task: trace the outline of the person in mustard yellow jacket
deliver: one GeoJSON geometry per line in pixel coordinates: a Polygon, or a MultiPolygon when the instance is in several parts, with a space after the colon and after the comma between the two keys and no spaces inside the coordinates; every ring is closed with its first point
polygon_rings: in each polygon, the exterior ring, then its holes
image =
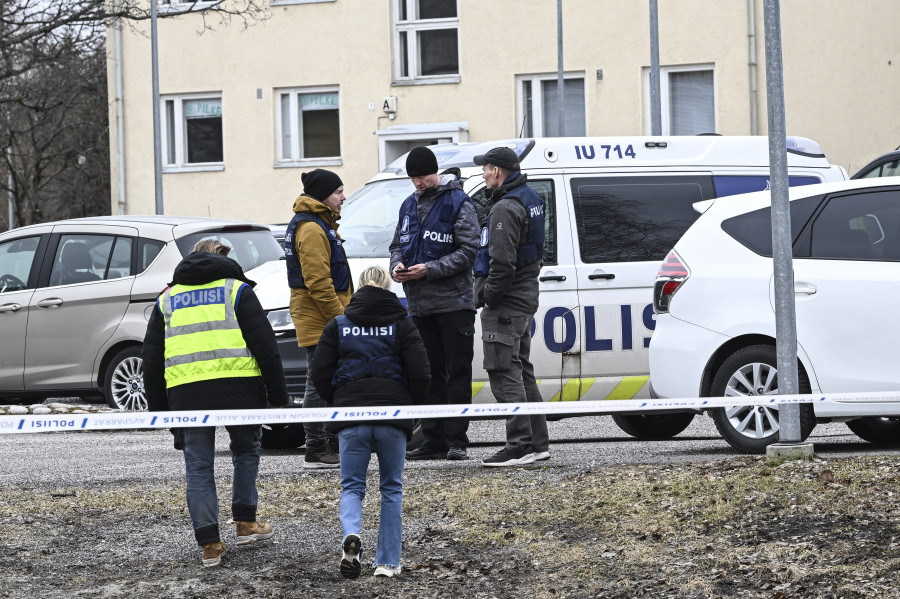
{"type": "MultiPolygon", "coordinates": [[[[272,329],[248,279],[237,262],[227,257],[228,247],[214,240],[201,240],[176,268],[171,286],[164,291],[151,315],[143,346],[144,378],[149,410],[154,411],[261,409],[268,405],[283,406],[288,400],[281,360],[272,329]]],[[[196,540],[201,549],[203,567],[218,566],[227,550],[220,536],[217,492],[214,474],[215,426],[176,429],[176,448],[184,450],[187,502],[196,540]]],[[[243,545],[270,538],[274,533],[272,525],[257,521],[258,498],[256,484],[260,458],[261,424],[227,426],[234,468],[231,510],[236,526],[236,545],[243,545]]]]}
{"type": "MultiPolygon", "coordinates": [[[[321,168],[300,175],[304,186],[303,194],[296,199],[293,206],[294,216],[288,225],[284,241],[288,280],[291,291],[290,309],[299,346],[306,349],[308,365],[313,363],[317,343],[326,325],[334,318],[344,313],[353,292],[351,277],[341,239],[337,232],[342,204],[346,198],[342,181],[335,173],[321,168]]],[[[306,452],[303,468],[339,468],[336,437],[326,430],[325,423],[305,423],[304,427],[306,436],[306,452]]],[[[304,408],[326,407],[311,381],[307,379],[303,403],[304,408]]]]}

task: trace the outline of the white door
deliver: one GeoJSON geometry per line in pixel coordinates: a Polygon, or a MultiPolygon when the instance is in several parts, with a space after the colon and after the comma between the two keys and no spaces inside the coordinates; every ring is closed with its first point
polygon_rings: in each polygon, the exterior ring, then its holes
{"type": "Polygon", "coordinates": [[[855,392],[900,390],[900,323],[897,317],[897,291],[900,286],[900,190],[878,190],[867,193],[858,193],[829,198],[795,249],[795,294],[798,342],[811,360],[815,375],[823,392],[855,392]]]}
{"type": "MultiPolygon", "coordinates": [[[[528,184],[545,200],[545,239],[544,262],[539,279],[540,304],[532,323],[532,340],[530,357],[542,396],[547,401],[559,399],[563,378],[578,377],[581,368],[579,331],[577,325],[579,314],[576,273],[569,225],[570,219],[566,195],[560,191],[563,181],[561,176],[536,176],[528,176],[528,184]]],[[[483,384],[488,376],[483,369],[483,349],[480,339],[480,323],[477,323],[473,374],[476,396],[490,392],[489,386],[483,384]]],[[[485,207],[484,188],[483,183],[470,194],[479,209],[479,222],[483,218],[485,207]]]]}
{"type": "Polygon", "coordinates": [[[661,262],[684,232],[700,216],[692,208],[692,203],[715,197],[710,173],[669,174],[655,175],[591,175],[566,177],[567,190],[572,199],[571,233],[576,240],[575,260],[581,312],[578,325],[582,332],[582,370],[580,388],[582,399],[626,399],[649,396],[647,385],[649,378],[648,346],[655,323],[652,305],[652,290],[661,262]]]}

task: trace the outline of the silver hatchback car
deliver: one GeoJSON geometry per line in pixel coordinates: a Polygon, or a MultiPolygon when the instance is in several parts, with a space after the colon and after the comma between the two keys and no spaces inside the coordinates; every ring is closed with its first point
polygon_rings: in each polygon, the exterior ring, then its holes
{"type": "MultiPolygon", "coordinates": [[[[172,279],[174,268],[200,238],[214,238],[233,248],[230,256],[239,262],[249,277],[259,283],[260,298],[271,319],[286,320],[289,291],[286,283],[283,251],[266,226],[237,221],[169,216],[112,216],[68,220],[24,227],[0,234],[0,397],[103,396],[110,407],[146,411],[141,354],[141,345],[155,300],[172,279]]],[[[296,338],[278,338],[283,358],[297,353],[296,338]]],[[[305,375],[305,359],[300,366],[305,375]]]]}

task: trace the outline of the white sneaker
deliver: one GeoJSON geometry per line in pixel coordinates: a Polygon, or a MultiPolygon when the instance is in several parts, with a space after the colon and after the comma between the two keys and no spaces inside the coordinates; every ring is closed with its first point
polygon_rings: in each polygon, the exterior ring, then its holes
{"type": "Polygon", "coordinates": [[[377,565],[374,574],[375,577],[383,577],[388,578],[393,577],[400,574],[402,568],[386,565],[377,565]]]}
{"type": "Polygon", "coordinates": [[[549,451],[544,451],[542,452],[536,452],[534,453],[534,457],[535,461],[542,461],[550,459],[551,456],[549,451]]]}

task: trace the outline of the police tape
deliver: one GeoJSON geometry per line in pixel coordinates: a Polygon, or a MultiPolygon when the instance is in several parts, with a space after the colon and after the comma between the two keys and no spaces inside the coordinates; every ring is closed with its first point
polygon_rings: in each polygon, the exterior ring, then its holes
{"type": "MultiPolygon", "coordinates": [[[[624,413],[638,414],[661,411],[673,412],[686,411],[698,412],[737,405],[776,406],[786,404],[837,402],[900,403],[900,391],[889,392],[779,395],[732,398],[635,399],[629,400],[459,404],[445,405],[360,407],[342,408],[292,408],[233,410],[146,412],[68,413],[0,415],[0,434],[87,430],[160,429],[190,427],[387,420],[404,419],[468,418],[503,417],[518,415],[598,415],[624,413]]],[[[885,415],[900,415],[900,405],[885,410],[885,415]]]]}

